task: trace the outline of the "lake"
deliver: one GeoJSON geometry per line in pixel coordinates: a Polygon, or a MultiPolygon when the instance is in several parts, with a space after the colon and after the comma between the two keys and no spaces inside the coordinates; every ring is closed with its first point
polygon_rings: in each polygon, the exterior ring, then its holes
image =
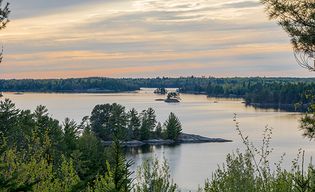
{"type": "Polygon", "coordinates": [[[101,94],[56,94],[26,93],[22,95],[17,95],[13,93],[4,93],[5,97],[10,99],[15,102],[18,108],[34,110],[37,105],[46,105],[52,117],[61,121],[68,117],[78,122],[85,116],[89,115],[95,105],[115,102],[124,105],[128,109],[135,108],[140,111],[152,106],[156,111],[158,121],[164,122],[168,116],[170,112],[174,112],[180,119],[182,123],[184,132],[210,137],[216,137],[233,140],[232,143],[185,144],[176,146],[164,146],[143,148],[135,150],[130,150],[127,157],[135,162],[133,169],[142,163],[143,160],[156,157],[162,160],[164,157],[168,162],[171,169],[171,174],[175,181],[183,191],[194,191],[198,188],[198,184],[202,186],[206,178],[210,178],[213,171],[224,162],[226,155],[234,151],[238,148],[244,149],[239,136],[235,130],[234,113],[236,113],[242,130],[255,144],[261,141],[263,131],[266,125],[273,127],[273,137],[271,145],[275,150],[271,158],[274,162],[278,161],[283,153],[286,153],[284,167],[289,168],[290,162],[296,157],[299,147],[306,151],[306,160],[315,155],[315,143],[303,138],[302,133],[298,128],[301,115],[300,113],[282,112],[274,110],[261,110],[251,107],[247,107],[243,104],[241,99],[208,98],[203,95],[181,94],[182,103],[167,103],[155,101],[155,99],[164,97],[153,94],[153,89],[142,89],[141,91],[129,93],[101,94]]]}

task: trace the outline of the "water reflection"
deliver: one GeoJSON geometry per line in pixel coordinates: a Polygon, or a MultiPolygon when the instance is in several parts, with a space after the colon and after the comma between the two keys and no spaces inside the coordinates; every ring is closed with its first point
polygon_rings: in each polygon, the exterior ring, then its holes
{"type": "Polygon", "coordinates": [[[252,106],[246,107],[241,99],[208,98],[203,95],[199,95],[181,94],[182,102],[177,104],[169,104],[162,102],[155,101],[159,96],[153,95],[153,90],[146,89],[136,93],[100,94],[48,94],[26,93],[23,95],[16,95],[9,93],[5,93],[5,97],[10,98],[19,108],[34,110],[37,105],[46,105],[53,117],[63,121],[66,116],[77,121],[81,121],[82,117],[89,115],[94,106],[98,104],[111,103],[115,102],[124,105],[127,109],[136,108],[139,112],[150,107],[155,109],[158,121],[164,122],[167,118],[170,112],[174,112],[180,119],[182,123],[184,132],[201,135],[209,137],[219,137],[232,140],[235,142],[227,143],[187,144],[175,146],[146,146],[139,148],[128,149],[128,158],[135,162],[134,169],[146,159],[155,158],[162,160],[164,158],[169,162],[171,170],[171,174],[177,184],[181,187],[182,191],[196,190],[199,184],[203,184],[206,178],[211,178],[211,173],[215,170],[218,165],[223,163],[227,154],[232,152],[239,148],[244,148],[235,130],[235,122],[233,122],[234,113],[237,113],[241,128],[253,143],[260,144],[264,127],[268,125],[274,128],[273,133],[273,139],[271,145],[275,150],[272,156],[272,161],[277,162],[284,152],[287,154],[285,159],[284,166],[289,167],[292,159],[296,157],[297,152],[299,148],[305,149],[307,154],[306,159],[315,154],[314,143],[302,137],[298,128],[301,115],[300,113],[292,113],[267,109],[256,109],[252,106]]]}
{"type": "Polygon", "coordinates": [[[162,150],[164,148],[170,148],[168,149],[177,148],[181,146],[178,144],[171,144],[169,145],[144,145],[140,147],[130,147],[125,149],[126,153],[131,156],[136,156],[140,154],[152,153],[153,152],[158,150],[162,150]]]}

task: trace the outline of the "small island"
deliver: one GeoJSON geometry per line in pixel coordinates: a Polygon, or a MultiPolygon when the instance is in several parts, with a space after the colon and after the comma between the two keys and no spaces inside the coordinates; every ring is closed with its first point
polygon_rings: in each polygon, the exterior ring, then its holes
{"type": "MultiPolygon", "coordinates": [[[[193,134],[181,133],[178,138],[177,140],[165,139],[152,139],[140,141],[138,140],[126,141],[122,142],[122,146],[127,147],[139,147],[147,145],[156,145],[154,146],[161,145],[171,145],[188,144],[207,143],[221,143],[232,142],[232,140],[230,140],[219,138],[211,138],[205,137],[198,135],[193,134]]],[[[113,142],[111,141],[102,141],[103,145],[107,146],[111,146],[113,142]]]]}
{"type": "Polygon", "coordinates": [[[158,88],[153,92],[156,94],[164,95],[167,94],[168,90],[167,92],[167,89],[163,88],[158,88]]]}
{"type": "Polygon", "coordinates": [[[177,92],[172,92],[168,93],[167,97],[164,101],[164,102],[169,103],[179,103],[181,99],[179,93],[177,92]]]}
{"type": "Polygon", "coordinates": [[[129,111],[126,111],[124,106],[115,103],[113,104],[109,104],[97,105],[93,110],[90,118],[90,126],[95,135],[101,139],[103,145],[107,146],[111,145],[115,137],[121,141],[125,147],[139,147],[145,145],[169,145],[173,144],[196,143],[230,142],[232,141],[220,138],[210,138],[192,134],[182,133],[182,125],[178,117],[174,113],[170,113],[168,119],[162,124],[156,120],[156,115],[154,109],[150,108],[139,113],[134,108],[129,111]]]}

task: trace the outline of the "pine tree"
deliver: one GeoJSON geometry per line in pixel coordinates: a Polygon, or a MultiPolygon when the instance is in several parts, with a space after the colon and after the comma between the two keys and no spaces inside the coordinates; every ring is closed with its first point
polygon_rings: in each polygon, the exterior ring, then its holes
{"type": "Polygon", "coordinates": [[[182,128],[181,123],[178,118],[174,113],[170,113],[168,120],[166,121],[164,125],[166,128],[166,134],[168,139],[176,140],[182,131],[182,128]]]}
{"type": "Polygon", "coordinates": [[[141,140],[146,140],[151,138],[151,133],[153,132],[157,122],[156,119],[156,117],[154,109],[150,108],[146,109],[148,110],[142,112],[142,122],[140,130],[141,130],[141,140]]]}
{"type": "Polygon", "coordinates": [[[63,149],[66,156],[69,157],[72,152],[77,149],[78,130],[78,126],[77,125],[74,121],[69,119],[70,118],[66,118],[63,124],[63,145],[64,149],[63,149]]]}
{"type": "Polygon", "coordinates": [[[110,152],[109,160],[106,163],[107,167],[107,171],[105,175],[103,176],[99,176],[95,182],[94,192],[102,192],[104,191],[109,192],[128,192],[132,190],[132,180],[131,178],[132,172],[129,170],[132,165],[132,161],[127,161],[124,154],[120,144],[119,140],[115,139],[112,145],[110,152]]]}
{"type": "Polygon", "coordinates": [[[269,15],[271,19],[276,19],[280,25],[289,35],[295,51],[297,60],[298,60],[300,65],[303,67],[314,70],[313,61],[312,62],[312,66],[309,66],[308,63],[305,63],[308,57],[315,59],[314,51],[315,53],[315,39],[314,35],[315,27],[315,2],[311,0],[260,0],[266,6],[266,10],[269,15]],[[299,58],[305,56],[307,57],[301,59],[299,58]]]}
{"type": "Polygon", "coordinates": [[[162,131],[162,126],[160,122],[159,122],[156,127],[155,132],[157,138],[161,139],[162,137],[162,133],[163,129],[162,131]]]}
{"type": "Polygon", "coordinates": [[[134,139],[140,139],[140,130],[141,122],[137,111],[133,108],[133,109],[129,111],[128,115],[129,119],[128,124],[128,134],[129,138],[134,139]]]}

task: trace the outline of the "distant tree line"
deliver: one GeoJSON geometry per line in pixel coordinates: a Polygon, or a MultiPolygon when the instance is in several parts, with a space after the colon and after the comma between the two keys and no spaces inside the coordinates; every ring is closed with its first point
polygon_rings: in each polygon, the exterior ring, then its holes
{"type": "Polygon", "coordinates": [[[315,91],[315,78],[262,78],[258,77],[248,78],[235,78],[191,77],[169,78],[164,77],[162,78],[135,79],[127,78],[120,79],[104,78],[88,78],[66,79],[38,80],[0,80],[0,91],[4,91],[21,92],[25,91],[34,92],[68,92],[73,93],[77,92],[96,93],[111,92],[134,91],[138,90],[142,87],[157,88],[160,90],[167,88],[178,88],[181,93],[205,94],[212,97],[228,97],[243,98],[247,104],[251,104],[263,107],[265,105],[274,108],[286,108],[291,105],[291,110],[304,110],[312,102],[312,98],[308,95],[314,95],[315,91]]]}
{"type": "Polygon", "coordinates": [[[31,79],[17,80],[0,80],[0,91],[7,92],[71,92],[69,93],[82,92],[87,93],[89,92],[94,93],[115,92],[132,91],[139,90],[139,86],[138,86],[123,79],[99,78],[78,78],[76,79],[57,79],[35,80],[31,79]]]}

